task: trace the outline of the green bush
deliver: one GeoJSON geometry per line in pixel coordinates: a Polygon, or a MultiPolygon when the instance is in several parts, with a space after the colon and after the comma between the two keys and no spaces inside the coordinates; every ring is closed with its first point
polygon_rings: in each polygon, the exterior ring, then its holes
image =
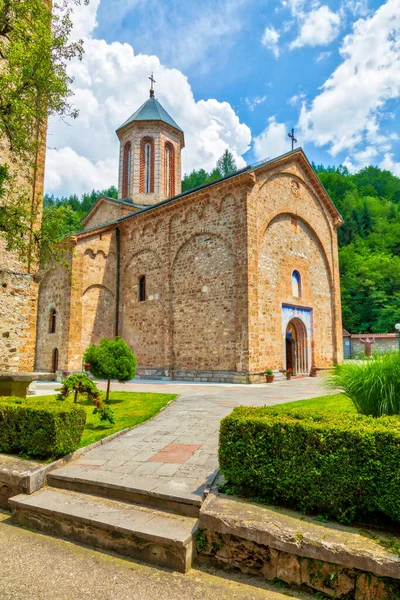
{"type": "Polygon", "coordinates": [[[386,354],[358,363],[349,363],[337,366],[334,373],[328,380],[329,385],[343,392],[353,403],[359,413],[376,417],[384,415],[395,415],[400,414],[400,352],[386,354]]]}
{"type": "Polygon", "coordinates": [[[367,522],[385,516],[400,523],[400,419],[396,417],[386,417],[376,418],[350,413],[339,415],[335,413],[314,413],[307,409],[293,409],[284,414],[272,408],[249,408],[239,407],[221,421],[219,455],[220,467],[227,480],[227,486],[237,494],[270,503],[294,508],[301,511],[348,523],[357,519],[367,522]]]}
{"type": "Polygon", "coordinates": [[[15,453],[44,458],[51,458],[67,454],[77,448],[86,423],[86,412],[82,406],[51,400],[44,398],[26,399],[10,397],[0,397],[0,452],[15,453]]]}

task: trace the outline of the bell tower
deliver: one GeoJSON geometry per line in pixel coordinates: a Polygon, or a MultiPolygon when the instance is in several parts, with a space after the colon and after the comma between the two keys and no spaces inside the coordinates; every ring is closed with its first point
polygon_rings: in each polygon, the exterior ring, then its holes
{"type": "Polygon", "coordinates": [[[152,74],[149,78],[151,80],[150,97],[135,113],[116,130],[120,143],[118,197],[142,205],[152,205],[181,192],[181,151],[184,146],[184,134],[182,130],[156,99],[153,85],[155,81],[152,74]]]}

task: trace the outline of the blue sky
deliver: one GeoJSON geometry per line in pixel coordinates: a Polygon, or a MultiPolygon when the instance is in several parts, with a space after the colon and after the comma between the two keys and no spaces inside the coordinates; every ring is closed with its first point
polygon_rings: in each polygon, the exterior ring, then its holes
{"type": "Polygon", "coordinates": [[[81,113],[77,123],[67,124],[51,119],[49,130],[49,152],[46,181],[47,192],[73,193],[116,183],[118,143],[114,131],[147,97],[149,71],[154,71],[157,97],[186,132],[184,169],[211,168],[225,147],[229,147],[240,165],[280,154],[291,147],[286,133],[295,126],[298,141],[312,161],[325,164],[346,164],[352,171],[373,163],[400,175],[400,110],[400,1],[344,0],[340,2],[317,0],[286,0],[273,2],[250,0],[91,0],[90,6],[77,9],[75,35],[84,37],[86,53],[82,63],[70,65],[74,78],[75,102],[81,113]]]}

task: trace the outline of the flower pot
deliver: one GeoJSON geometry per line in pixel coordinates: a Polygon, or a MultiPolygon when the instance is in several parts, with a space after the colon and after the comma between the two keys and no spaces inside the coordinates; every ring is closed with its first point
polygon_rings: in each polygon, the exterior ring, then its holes
{"type": "Polygon", "coordinates": [[[311,372],[310,375],[310,377],[317,377],[317,372],[311,372]]]}
{"type": "Polygon", "coordinates": [[[287,380],[291,380],[292,376],[292,374],[286,374],[286,378],[287,380]]]}
{"type": "Polygon", "coordinates": [[[274,375],[266,375],[266,382],[268,383],[272,383],[274,380],[274,375]]]}
{"type": "Polygon", "coordinates": [[[84,363],[84,369],[85,371],[89,371],[90,369],[90,364],[88,363],[84,363]]]}

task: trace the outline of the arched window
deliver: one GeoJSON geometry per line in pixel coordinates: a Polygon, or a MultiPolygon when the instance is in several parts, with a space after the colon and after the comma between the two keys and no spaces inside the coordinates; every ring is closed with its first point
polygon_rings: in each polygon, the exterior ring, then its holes
{"type": "Polygon", "coordinates": [[[165,145],[165,193],[167,197],[172,197],[175,193],[175,159],[174,148],[171,142],[167,142],[165,145]]]}
{"type": "Polygon", "coordinates": [[[52,353],[52,372],[55,373],[57,372],[58,368],[58,350],[59,349],[55,348],[52,353]]]}
{"type": "Polygon", "coordinates": [[[295,269],[292,273],[292,296],[297,297],[301,297],[301,278],[300,273],[296,270],[295,269]]]}
{"type": "Polygon", "coordinates": [[[131,143],[129,140],[124,147],[123,163],[122,186],[122,197],[125,198],[130,194],[131,176],[132,163],[131,156],[132,156],[131,143]]]}
{"type": "Polygon", "coordinates": [[[50,313],[49,329],[49,333],[55,333],[56,331],[56,310],[57,309],[53,308],[50,313]]]}
{"type": "Polygon", "coordinates": [[[150,137],[146,137],[141,140],[140,151],[140,193],[154,193],[154,140],[150,137]]]}
{"type": "Polygon", "coordinates": [[[145,193],[150,193],[151,191],[151,172],[152,150],[151,145],[152,144],[148,143],[145,146],[145,193]]]}
{"type": "Polygon", "coordinates": [[[143,275],[139,278],[138,283],[138,302],[142,302],[146,300],[146,280],[145,275],[143,275]]]}

